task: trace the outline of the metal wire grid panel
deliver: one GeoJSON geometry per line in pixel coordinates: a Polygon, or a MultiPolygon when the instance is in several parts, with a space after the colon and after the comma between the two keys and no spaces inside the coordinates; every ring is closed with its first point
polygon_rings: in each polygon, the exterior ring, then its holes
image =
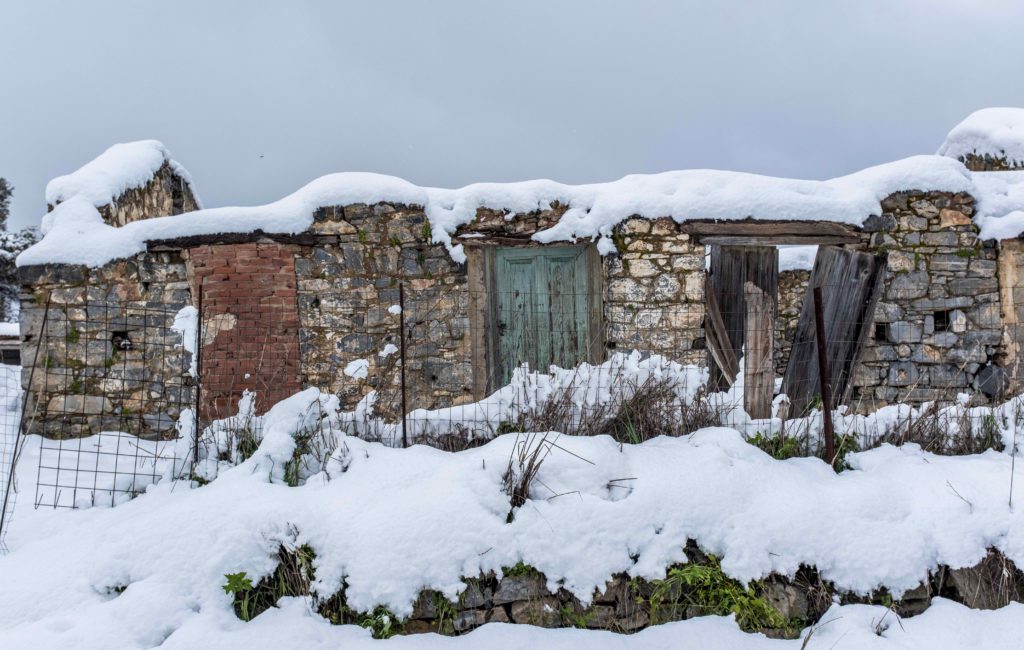
{"type": "Polygon", "coordinates": [[[456,293],[443,296],[406,296],[403,323],[376,313],[377,332],[366,331],[359,348],[337,351],[341,366],[365,359],[369,367],[365,382],[337,375],[357,434],[395,444],[404,430],[404,441],[453,448],[509,431],[550,430],[579,435],[609,434],[624,442],[636,442],[658,435],[680,435],[707,426],[731,426],[749,437],[792,437],[799,442],[798,454],[820,453],[825,375],[832,392],[829,401],[839,435],[856,433],[858,441],[920,442],[931,450],[945,453],[1000,445],[990,417],[967,413],[970,407],[988,408],[1009,397],[1017,379],[1011,366],[1001,366],[1000,315],[990,300],[969,303],[961,298],[908,299],[895,293],[863,305],[863,312],[844,313],[829,300],[849,293],[851,287],[839,283],[820,287],[825,297],[822,313],[825,374],[819,366],[819,340],[811,297],[802,291],[803,309],[778,312],[772,299],[762,296],[760,311],[751,309],[752,297],[726,303],[740,308],[713,313],[708,301],[634,304],[604,300],[596,320],[586,321],[585,297],[563,292],[456,293]],[[405,337],[405,364],[379,364],[372,355],[405,337]],[[509,310],[488,311],[487,305],[511,305],[509,310]],[[399,418],[393,405],[404,401],[407,406],[399,418]],[[729,371],[718,365],[731,355],[729,371]],[[885,416],[871,415],[887,405],[885,416]]]}
{"type": "Polygon", "coordinates": [[[30,411],[35,415],[24,423],[26,434],[40,434],[38,471],[35,506],[74,507],[124,502],[161,479],[179,475],[191,459],[192,433],[195,423],[195,383],[191,352],[185,348],[181,309],[163,305],[94,303],[50,305],[37,343],[40,347],[36,371],[28,389],[30,411]]]}
{"type": "Polygon", "coordinates": [[[5,536],[13,516],[16,498],[16,478],[14,474],[16,463],[19,438],[18,434],[21,410],[20,366],[0,365],[0,551],[5,550],[5,536]]]}
{"type": "MultiPolygon", "coordinates": [[[[567,289],[489,291],[396,289],[395,304],[354,304],[349,293],[298,294],[297,315],[262,309],[222,333],[215,314],[205,314],[200,347],[208,357],[199,362],[185,346],[178,307],[105,303],[50,306],[36,346],[40,346],[25,432],[41,434],[35,504],[56,507],[120,503],[164,477],[185,474],[198,455],[193,428],[197,422],[241,416],[237,406],[248,390],[261,413],[278,400],[308,385],[339,395],[349,433],[394,444],[424,443],[457,450],[505,432],[551,430],[573,435],[610,435],[623,442],[638,442],[657,435],[681,435],[706,426],[731,426],[750,436],[802,435],[803,453],[817,452],[820,437],[821,375],[814,352],[818,336],[806,327],[807,297],[802,311],[779,314],[772,299],[751,312],[749,296],[714,306],[706,295],[651,302],[567,289]],[[750,394],[756,382],[762,413],[754,413],[750,394]]],[[[843,405],[845,416],[904,401],[954,404],[968,393],[972,404],[1004,398],[1016,379],[1010,369],[996,371],[1000,325],[998,309],[958,298],[908,302],[894,295],[891,305],[884,297],[870,319],[845,319],[836,312],[825,313],[826,348],[846,351],[831,360],[832,406],[843,405]]],[[[869,432],[880,440],[921,439],[921,426],[896,420],[869,432]]],[[[17,432],[17,398],[6,398],[4,459],[13,455],[9,431],[17,432]]],[[[936,422],[934,450],[950,443],[937,432],[950,422],[936,422]]],[[[933,420],[963,417],[934,408],[933,420]]],[[[842,294],[849,287],[825,286],[824,293],[842,294]]],[[[983,434],[970,420],[968,434],[983,434]]],[[[964,435],[963,421],[952,427],[964,435]]]]}

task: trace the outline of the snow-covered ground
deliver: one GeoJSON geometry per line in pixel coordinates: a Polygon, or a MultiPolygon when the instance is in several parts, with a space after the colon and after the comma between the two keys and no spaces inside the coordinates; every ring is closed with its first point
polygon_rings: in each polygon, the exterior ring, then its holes
{"type": "MultiPolygon", "coordinates": [[[[363,628],[330,626],[301,599],[288,600],[246,624],[236,618],[223,587],[225,574],[244,571],[254,579],[273,571],[278,544],[309,544],[316,552],[316,591],[331,595],[346,581],[348,605],[364,611],[379,603],[404,616],[421,588],[434,588],[454,598],[463,586],[461,578],[525,562],[585,601],[615,573],[661,578],[667,565],[685,560],[681,547],[689,537],[720,557],[726,574],[745,581],[773,572],[792,574],[801,563],[813,565],[839,588],[865,593],[884,585],[897,592],[915,587],[937,565],[974,566],[992,546],[1024,566],[1024,519],[1010,503],[1011,476],[1022,473],[1010,453],[989,452],[965,457],[937,457],[912,446],[880,448],[850,456],[853,469],[837,474],[816,458],[775,461],[728,428],[705,429],[682,438],[658,438],[639,445],[622,445],[606,437],[560,436],[536,479],[533,498],[506,524],[510,501],[500,486],[517,436],[503,435],[479,448],[453,454],[422,446],[398,449],[332,433],[335,450],[295,488],[284,484],[285,465],[294,452],[293,432],[332,422],[335,399],[310,389],[281,403],[259,421],[264,439],[255,455],[236,467],[224,467],[203,487],[169,477],[126,504],[77,510],[31,509],[31,499],[22,499],[7,540],[11,553],[0,558],[0,648],[179,648],[386,647],[800,648],[803,641],[777,641],[740,632],[732,620],[710,617],[655,627],[633,636],[491,624],[459,639],[430,635],[373,642],[363,628]]],[[[974,611],[939,599],[923,616],[899,621],[883,607],[833,605],[807,643],[807,648],[1012,648],[1024,634],[1024,606],[1013,604],[999,611],[974,611]]],[[[23,496],[34,491],[41,440],[29,437],[17,472],[23,496]]]]}

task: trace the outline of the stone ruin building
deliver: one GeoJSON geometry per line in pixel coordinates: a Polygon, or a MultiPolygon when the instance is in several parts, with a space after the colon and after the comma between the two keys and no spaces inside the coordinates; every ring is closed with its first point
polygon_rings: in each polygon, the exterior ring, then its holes
{"type": "Polygon", "coordinates": [[[381,413],[440,408],[479,400],[508,381],[514,367],[526,361],[534,369],[601,362],[611,353],[635,350],[709,368],[712,389],[728,389],[737,374],[746,375],[745,407],[752,417],[769,417],[774,394],[786,392],[796,412],[813,408],[820,393],[811,287],[822,286],[834,400],[862,413],[895,403],[918,404],[967,394],[973,404],[992,403],[1020,391],[1024,309],[1024,179],[1024,110],[1005,109],[995,117],[1019,120],[1018,141],[987,141],[994,112],[978,112],[954,130],[940,155],[910,158],[831,181],[792,181],[721,172],[677,172],[576,188],[541,182],[427,191],[391,177],[351,173],[325,177],[278,203],[254,208],[201,209],[187,174],[156,142],[119,145],[77,172],[50,184],[44,240],[20,257],[22,371],[36,432],[62,437],[88,435],[131,420],[134,434],[167,437],[186,406],[197,404],[201,422],[233,414],[245,390],[255,392],[259,412],[308,386],[335,393],[349,410],[375,390],[381,413]],[[74,192],[106,165],[122,170],[119,182],[98,192],[74,192]],[[813,246],[802,268],[779,267],[792,246],[813,246]],[[197,344],[183,343],[189,306],[202,322],[197,344]],[[405,407],[396,390],[404,356],[405,407]]]}

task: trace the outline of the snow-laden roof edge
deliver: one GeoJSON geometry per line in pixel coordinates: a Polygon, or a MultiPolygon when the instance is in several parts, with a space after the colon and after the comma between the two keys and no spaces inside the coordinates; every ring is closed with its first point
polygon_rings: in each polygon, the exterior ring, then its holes
{"type": "Polygon", "coordinates": [[[42,241],[18,256],[18,266],[52,263],[82,264],[94,267],[144,251],[147,242],[183,237],[260,231],[278,234],[299,234],[312,226],[314,212],[318,207],[383,202],[422,206],[431,224],[434,242],[445,243],[456,261],[465,261],[462,245],[452,243],[451,236],[459,226],[474,220],[478,208],[502,210],[511,216],[549,208],[555,202],[569,207],[557,224],[533,236],[539,243],[597,238],[604,253],[613,248],[608,240],[614,226],[632,215],[647,218],[669,217],[679,222],[698,219],[826,220],[860,226],[866,218],[881,211],[880,200],[904,190],[967,192],[975,190],[970,174],[959,161],[939,156],[915,156],[824,181],[790,179],[716,170],[690,170],[628,176],[606,183],[567,185],[544,179],[513,183],[478,183],[455,189],[420,187],[393,176],[355,172],[337,173],[321,177],[279,201],[256,207],[224,207],[138,221],[116,228],[104,224],[89,193],[78,194],[56,207],[49,217],[52,227],[42,241]]]}
{"type": "Polygon", "coordinates": [[[989,155],[996,158],[1005,158],[1009,161],[1024,161],[1024,108],[1006,107],[993,107],[975,111],[952,129],[939,149],[937,154],[955,158],[961,158],[971,154],[982,156],[989,155]]]}
{"type": "Polygon", "coordinates": [[[165,146],[158,140],[143,140],[132,142],[115,144],[101,154],[72,173],[55,178],[48,183],[46,189],[46,202],[53,206],[77,196],[86,199],[95,207],[109,205],[128,190],[144,187],[164,164],[168,164],[173,172],[188,184],[198,205],[198,199],[191,176],[185,168],[173,159],[165,146]]]}

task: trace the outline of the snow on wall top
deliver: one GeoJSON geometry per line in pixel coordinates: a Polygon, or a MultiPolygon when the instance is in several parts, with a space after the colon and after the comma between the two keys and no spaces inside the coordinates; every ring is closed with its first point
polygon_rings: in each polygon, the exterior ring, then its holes
{"type": "Polygon", "coordinates": [[[194,189],[191,177],[185,168],[171,158],[169,153],[162,143],[156,140],[144,140],[113,145],[97,157],[70,174],[55,178],[48,183],[46,189],[46,200],[49,205],[56,205],[77,196],[86,200],[96,207],[110,204],[127,190],[144,187],[164,163],[168,163],[174,172],[194,189]]]}
{"type": "Polygon", "coordinates": [[[1001,171],[997,172],[974,172],[972,176],[976,189],[974,195],[978,202],[978,215],[976,222],[980,228],[979,237],[983,239],[995,239],[999,240],[1013,238],[1024,232],[1024,171],[1001,171]]]}
{"type": "Polygon", "coordinates": [[[614,249],[609,237],[615,224],[633,215],[650,218],[670,217],[679,222],[694,219],[745,219],[825,220],[860,225],[869,215],[880,213],[880,199],[900,190],[969,192],[974,189],[970,174],[958,161],[938,156],[916,156],[825,181],[787,179],[716,170],[673,171],[649,175],[632,175],[607,183],[567,185],[545,179],[513,183],[479,183],[456,189],[419,187],[396,177],[366,173],[339,173],[321,177],[287,197],[265,206],[216,208],[134,222],[118,228],[104,224],[96,208],[95,191],[80,191],[49,213],[51,227],[42,241],[21,254],[17,261],[19,266],[49,263],[67,263],[97,266],[144,251],[146,242],[188,236],[261,231],[297,235],[311,226],[315,208],[345,204],[387,202],[422,206],[431,223],[434,241],[446,244],[456,262],[466,259],[462,247],[450,239],[458,226],[472,221],[480,207],[506,211],[511,215],[547,208],[556,202],[569,207],[556,225],[533,236],[540,243],[596,238],[603,253],[614,249]]]}
{"type": "Polygon", "coordinates": [[[1024,161],[1024,108],[987,108],[975,111],[950,131],[937,154],[954,158],[958,158],[971,154],[983,155],[988,154],[995,157],[1004,157],[1011,161],[1024,161]]]}

